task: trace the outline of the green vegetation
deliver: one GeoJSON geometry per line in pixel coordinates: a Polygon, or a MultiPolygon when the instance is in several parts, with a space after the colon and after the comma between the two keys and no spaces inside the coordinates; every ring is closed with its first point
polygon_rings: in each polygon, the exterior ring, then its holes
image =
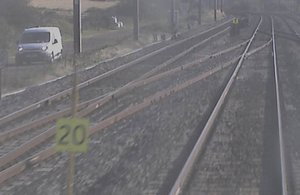
{"type": "Polygon", "coordinates": [[[29,25],[33,25],[38,17],[37,18],[37,13],[35,10],[28,6],[28,2],[24,0],[1,0],[0,3],[0,35],[1,33],[0,40],[0,47],[7,50],[11,45],[12,39],[13,41],[16,36],[18,31],[23,28],[29,25]]]}
{"type": "MultiPolygon", "coordinates": [[[[43,8],[36,8],[29,5],[30,0],[1,0],[0,3],[0,50],[8,52],[10,56],[14,56],[16,48],[15,42],[20,39],[20,35],[24,29],[36,26],[56,26],[60,28],[64,38],[64,40],[71,40],[73,32],[72,27],[72,13],[66,14],[59,10],[43,8]]],[[[100,33],[114,28],[112,16],[117,16],[119,20],[124,22],[126,27],[131,27],[132,19],[131,19],[133,11],[132,5],[132,1],[128,0],[123,0],[115,6],[106,9],[92,8],[88,9],[82,16],[83,37],[88,36],[92,36],[100,32],[100,33]]],[[[141,20],[146,19],[150,20],[157,19],[158,13],[152,10],[158,10],[156,9],[149,9],[148,1],[141,0],[141,20]]]]}
{"type": "MultiPolygon", "coordinates": [[[[64,41],[72,41],[72,10],[53,9],[41,8],[34,8],[29,5],[27,0],[0,0],[0,32],[2,36],[0,38],[0,50],[3,49],[9,53],[10,58],[10,62],[14,62],[13,57],[16,51],[16,41],[20,39],[20,36],[24,28],[29,28],[35,26],[56,26],[60,28],[62,32],[64,41]]],[[[85,53],[78,63],[81,67],[87,67],[104,60],[119,56],[134,50],[145,46],[154,41],[156,36],[160,41],[160,35],[164,34],[169,39],[170,28],[168,18],[170,7],[170,0],[140,0],[140,40],[134,43],[130,34],[121,39],[116,41],[116,45],[110,45],[98,52],[85,53]]],[[[42,66],[25,66],[21,69],[12,67],[8,67],[3,74],[3,92],[6,93],[31,85],[47,81],[57,77],[63,76],[72,72],[72,64],[73,62],[72,55],[65,55],[63,60],[54,65],[45,64],[42,66]]],[[[132,29],[132,15],[133,11],[132,4],[132,0],[125,0],[112,7],[103,9],[95,8],[90,8],[82,14],[83,37],[89,37],[101,34],[108,31],[112,28],[112,16],[117,16],[120,21],[124,22],[125,28],[132,29]]],[[[182,14],[179,20],[179,29],[186,28],[185,14],[182,14]]],[[[208,18],[212,21],[212,14],[206,11],[203,16],[203,21],[208,18]]],[[[194,15],[197,15],[197,10],[194,5],[193,7],[194,15]]]]}

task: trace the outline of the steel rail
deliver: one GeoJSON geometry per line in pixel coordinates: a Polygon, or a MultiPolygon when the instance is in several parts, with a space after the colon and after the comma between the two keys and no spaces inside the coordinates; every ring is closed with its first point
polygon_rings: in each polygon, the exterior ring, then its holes
{"type": "MultiPolygon", "coordinates": [[[[290,30],[291,31],[295,34],[288,34],[291,36],[296,36],[298,39],[299,37],[297,33],[291,26],[284,17],[283,15],[274,15],[280,18],[287,26],[290,30]]],[[[274,31],[276,34],[277,36],[278,31],[275,31],[274,29],[274,31]]],[[[287,34],[289,33],[285,33],[283,34],[287,34]]]]}
{"type": "MultiPolygon", "coordinates": [[[[129,89],[127,91],[135,88],[146,84],[157,80],[173,74],[192,67],[196,65],[198,65],[208,60],[225,54],[236,49],[245,45],[248,41],[245,41],[245,42],[222,51],[205,57],[187,64],[181,66],[170,70],[159,74],[143,80],[135,83],[131,85],[129,89]]],[[[119,91],[117,92],[119,92],[117,95],[121,92],[119,91]]]]}
{"type": "MultiPolygon", "coordinates": [[[[34,147],[48,139],[54,135],[55,133],[56,126],[54,126],[49,129],[35,137],[25,143],[12,151],[0,157],[0,168],[4,166],[13,160],[17,158],[34,147]]],[[[78,117],[83,117],[95,110],[101,105],[102,105],[110,100],[110,97],[107,98],[103,100],[102,98],[99,102],[97,102],[95,103],[90,106],[89,106],[78,113],[78,117]]],[[[223,67],[225,66],[220,66],[223,67]]]]}
{"type": "MultiPolygon", "coordinates": [[[[139,111],[144,108],[148,107],[153,103],[163,99],[174,93],[187,87],[221,70],[236,62],[240,57],[240,56],[224,65],[221,65],[199,76],[180,85],[163,91],[152,96],[146,99],[141,103],[137,105],[131,107],[115,115],[110,117],[99,123],[94,125],[95,126],[90,127],[89,132],[90,135],[95,133],[113,124],[118,121],[139,111]]],[[[26,165],[39,162],[46,158],[50,157],[56,153],[54,145],[41,152],[6,169],[0,172],[0,183],[1,183],[9,179],[15,175],[21,173],[26,167],[26,165]]],[[[28,146],[32,146],[30,141],[19,148],[19,149],[14,151],[9,155],[5,157],[7,159],[0,160],[0,167],[2,167],[19,156],[28,151],[28,146]],[[26,150],[25,152],[23,151],[20,150],[26,150]]],[[[55,135],[55,127],[45,132],[42,138],[47,139],[55,135]]],[[[40,140],[35,139],[34,143],[40,142],[40,140]]]]}
{"type": "MultiPolygon", "coordinates": [[[[285,36],[291,36],[289,37],[299,38],[299,37],[296,32],[295,32],[293,28],[290,29],[295,33],[293,34],[289,33],[275,30],[276,31],[274,31],[276,35],[279,34],[281,34],[285,36]]],[[[286,24],[291,27],[291,26],[286,20],[286,24]]],[[[285,20],[284,18],[283,20],[285,20]]]]}
{"type": "MultiPolygon", "coordinates": [[[[112,99],[120,96],[126,93],[135,88],[146,84],[162,78],[166,76],[170,75],[198,64],[207,60],[224,54],[240,47],[246,44],[249,41],[244,41],[246,42],[237,45],[225,50],[200,59],[182,66],[170,70],[159,74],[155,76],[144,79],[147,77],[152,75],[157,69],[150,74],[146,73],[146,74],[142,76],[140,76],[144,78],[143,80],[139,78],[137,80],[133,81],[122,87],[113,92],[97,102],[96,102],[85,109],[81,112],[85,112],[85,115],[110,101],[112,99]]],[[[165,64],[160,65],[164,67],[165,67],[165,64]]],[[[156,68],[160,69],[163,67],[158,67],[156,68]]]]}
{"type": "Polygon", "coordinates": [[[200,153],[200,152],[204,150],[205,141],[207,140],[208,136],[210,133],[215,120],[217,117],[225,100],[234,81],[242,65],[244,59],[253,41],[262,22],[262,17],[261,17],[257,27],[254,32],[246,48],[235,69],[219,99],[204,128],[197,142],[187,160],[175,183],[170,192],[169,195],[178,195],[181,191],[192,169],[192,168],[196,161],[200,153]]]}
{"type": "Polygon", "coordinates": [[[290,29],[290,30],[294,32],[294,33],[297,37],[299,40],[300,36],[297,32],[286,20],[282,18],[285,23],[290,29]]]}
{"type": "MultiPolygon", "coordinates": [[[[133,114],[150,105],[155,102],[165,98],[172,94],[185,88],[201,80],[206,78],[211,75],[231,65],[240,59],[243,56],[241,55],[230,61],[213,69],[202,74],[201,75],[173,88],[167,89],[152,96],[146,99],[141,103],[137,105],[131,107],[115,115],[110,117],[99,123],[89,129],[90,135],[97,132],[122,119],[133,114]]],[[[25,170],[26,166],[40,162],[45,159],[50,157],[56,153],[54,145],[43,151],[24,160],[6,169],[0,173],[0,184],[25,170]]],[[[265,44],[259,48],[261,49],[267,46],[265,44]]],[[[256,50],[256,52],[258,51],[260,50],[256,50]]]]}
{"type": "MultiPolygon", "coordinates": [[[[226,32],[230,28],[226,28],[226,29],[206,39],[185,51],[179,54],[173,58],[155,68],[139,77],[113,92],[110,92],[92,100],[79,104],[79,110],[85,109],[85,115],[96,109],[100,106],[108,102],[112,99],[121,95],[127,92],[135,87],[149,83],[147,81],[141,82],[144,79],[154,74],[158,71],[174,62],[187,54],[197,48],[206,43],[212,39],[226,32]],[[86,107],[91,106],[88,108],[86,107]]],[[[59,118],[67,115],[71,113],[72,109],[69,108],[64,110],[46,117],[37,120],[21,126],[9,131],[0,134],[0,142],[12,137],[18,135],[27,131],[33,128],[37,127],[55,120],[59,118]]],[[[238,45],[213,55],[205,58],[208,59],[218,56],[242,46],[249,41],[245,41],[244,43],[238,45]]],[[[153,80],[159,79],[157,78],[153,80]]]]}
{"type": "Polygon", "coordinates": [[[234,50],[246,44],[249,41],[246,41],[242,43],[222,51],[200,59],[182,66],[170,70],[159,74],[149,78],[137,82],[133,82],[129,84],[131,85],[126,85],[119,89],[115,91],[111,94],[102,99],[97,102],[96,102],[80,112],[79,114],[82,115],[86,115],[94,110],[110,101],[112,99],[120,96],[124,94],[137,87],[144,85],[162,78],[191,67],[201,63],[209,59],[217,57],[234,50]]]}
{"type": "Polygon", "coordinates": [[[275,39],[274,24],[273,19],[271,16],[272,28],[272,41],[273,58],[274,70],[275,81],[276,99],[277,113],[278,127],[279,133],[280,153],[280,158],[282,183],[281,182],[282,188],[282,195],[286,195],[288,194],[287,187],[287,178],[286,167],[285,154],[284,147],[283,132],[282,123],[280,95],[279,78],[278,67],[277,62],[277,58],[276,43],[275,39]]]}
{"type": "Polygon", "coordinates": [[[246,53],[245,58],[246,59],[250,56],[257,52],[266,47],[271,43],[272,43],[272,38],[265,44],[264,44],[261,46],[257,48],[250,51],[251,52],[246,53]]]}
{"type": "MultiPolygon", "coordinates": [[[[278,37],[292,41],[298,42],[299,44],[300,40],[298,37],[294,38],[293,38],[290,36],[288,36],[281,34],[275,32],[276,36],[277,37],[278,37]]],[[[261,31],[259,32],[265,34],[272,36],[272,33],[269,33],[261,31]]]]}
{"type": "MultiPolygon", "coordinates": [[[[44,125],[53,121],[57,119],[71,114],[72,110],[72,108],[68,108],[53,114],[49,116],[44,117],[35,121],[30,122],[19,127],[17,127],[11,130],[1,133],[0,134],[0,143],[9,138],[11,138],[15,136],[25,132],[31,129],[44,125]]],[[[79,110],[82,110],[86,108],[96,102],[103,97],[99,97],[101,98],[96,98],[79,104],[78,107],[79,110]]]]}
{"type": "MultiPolygon", "coordinates": [[[[300,22],[294,18],[288,15],[283,15],[283,16],[288,18],[292,20],[298,24],[300,27],[300,22]]],[[[287,22],[288,26],[291,26],[289,27],[293,30],[291,31],[295,31],[294,32],[300,39],[300,36],[296,31],[293,27],[292,29],[292,26],[288,24],[290,23],[287,22]]]]}
{"type": "Polygon", "coordinates": [[[229,30],[230,29],[229,27],[204,40],[188,49],[171,59],[159,66],[153,69],[136,80],[135,82],[138,82],[154,74],[158,71],[167,66],[173,63],[184,56],[196,49],[202,45],[215,38],[221,35],[229,30]]]}
{"type": "MultiPolygon", "coordinates": [[[[102,74],[79,84],[79,89],[81,89],[89,85],[109,76],[118,72],[124,69],[137,64],[162,52],[166,50],[181,44],[195,38],[199,36],[201,36],[209,32],[217,29],[221,27],[225,26],[229,24],[231,20],[229,20],[217,26],[202,32],[198,34],[185,39],[179,41],[167,46],[155,51],[148,54],[131,62],[130,62],[119,67],[102,74]]],[[[46,103],[47,104],[52,102],[52,101],[61,99],[61,98],[72,94],[72,88],[63,91],[35,103],[20,110],[12,113],[8,115],[1,118],[0,119],[0,126],[10,121],[39,108],[46,103]]]]}

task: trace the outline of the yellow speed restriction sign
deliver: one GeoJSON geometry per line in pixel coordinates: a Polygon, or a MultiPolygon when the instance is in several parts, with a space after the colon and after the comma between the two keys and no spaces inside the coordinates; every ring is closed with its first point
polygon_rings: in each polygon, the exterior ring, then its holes
{"type": "Polygon", "coordinates": [[[70,118],[62,118],[57,121],[56,136],[56,150],[59,151],[83,152],[87,150],[88,143],[88,139],[89,131],[88,132],[89,123],[88,119],[70,118]]]}

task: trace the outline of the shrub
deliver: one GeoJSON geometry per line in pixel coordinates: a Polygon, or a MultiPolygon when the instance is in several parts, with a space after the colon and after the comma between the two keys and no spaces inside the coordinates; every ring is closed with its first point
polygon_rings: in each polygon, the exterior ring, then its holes
{"type": "Polygon", "coordinates": [[[25,0],[1,0],[0,3],[0,16],[5,20],[11,25],[18,28],[23,28],[27,27],[31,25],[37,24],[39,16],[39,15],[35,8],[28,6],[28,2],[25,0]]]}
{"type": "Polygon", "coordinates": [[[5,51],[6,53],[10,51],[15,45],[16,40],[17,40],[20,33],[17,33],[30,26],[38,25],[39,16],[38,11],[34,8],[30,7],[27,0],[0,0],[0,35],[1,33],[0,40],[0,50],[5,51]]]}
{"type": "Polygon", "coordinates": [[[83,28],[92,28],[94,29],[105,28],[109,29],[110,28],[110,24],[109,17],[114,14],[109,12],[109,11],[96,8],[90,8],[86,11],[86,15],[83,19],[83,28]]]}
{"type": "Polygon", "coordinates": [[[11,40],[14,33],[12,29],[8,24],[3,18],[0,18],[0,35],[1,33],[0,40],[0,48],[5,48],[9,47],[10,43],[10,39],[11,40]]]}

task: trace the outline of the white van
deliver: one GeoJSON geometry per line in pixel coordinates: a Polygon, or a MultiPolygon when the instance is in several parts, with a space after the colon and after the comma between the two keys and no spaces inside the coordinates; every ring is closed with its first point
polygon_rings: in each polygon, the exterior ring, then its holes
{"type": "Polygon", "coordinates": [[[16,64],[22,64],[23,62],[27,63],[34,62],[44,62],[53,63],[54,60],[62,58],[62,54],[63,50],[61,34],[59,28],[55,27],[39,27],[33,28],[25,29],[22,34],[20,42],[18,42],[18,50],[16,54],[16,64]]]}

